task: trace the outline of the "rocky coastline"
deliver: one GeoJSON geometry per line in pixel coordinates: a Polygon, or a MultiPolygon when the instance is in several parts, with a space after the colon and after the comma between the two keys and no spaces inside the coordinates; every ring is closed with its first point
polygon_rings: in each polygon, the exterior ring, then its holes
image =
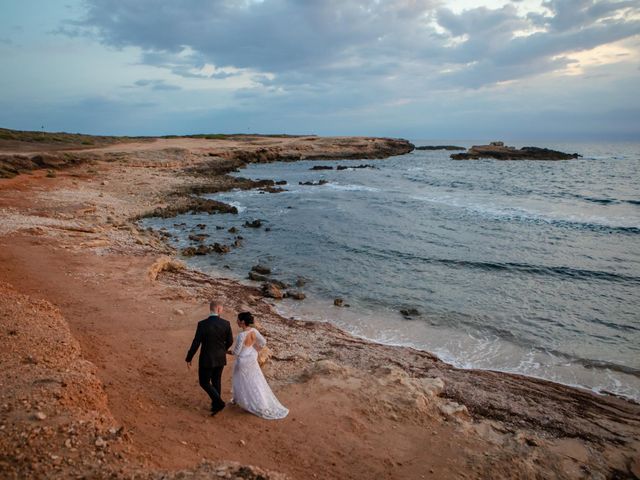
{"type": "MultiPolygon", "coordinates": [[[[211,214],[233,213],[226,205],[204,201],[197,195],[235,188],[269,188],[277,181],[255,182],[226,175],[250,162],[307,159],[383,158],[412,150],[410,143],[385,138],[244,137],[228,139],[178,138],[111,143],[71,154],[80,161],[57,167],[28,169],[0,182],[0,295],[2,338],[0,412],[0,475],[5,478],[263,478],[639,478],[640,406],[626,400],[525,377],[498,372],[455,369],[427,352],[377,344],[353,337],[331,325],[284,318],[276,314],[270,303],[278,294],[185,268],[160,233],[141,229],[136,221],[148,215],[170,216],[194,210],[211,214]],[[214,420],[206,418],[206,405],[193,375],[187,375],[182,358],[196,322],[206,311],[206,300],[214,295],[226,302],[228,319],[245,308],[256,312],[272,353],[264,372],[292,415],[282,422],[267,424],[232,407],[214,420]]],[[[28,155],[65,155],[35,146],[28,155]]],[[[256,265],[253,273],[269,277],[266,267],[256,265]]],[[[5,146],[5,157],[15,155],[5,146]]]]}

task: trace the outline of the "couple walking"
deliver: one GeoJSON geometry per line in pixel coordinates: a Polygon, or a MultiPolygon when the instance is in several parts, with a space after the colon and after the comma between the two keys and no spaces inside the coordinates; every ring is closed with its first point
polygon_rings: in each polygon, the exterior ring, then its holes
{"type": "Polygon", "coordinates": [[[266,341],[259,331],[253,327],[254,323],[253,315],[249,312],[238,313],[237,324],[241,331],[237,336],[233,350],[229,350],[234,343],[230,323],[221,317],[223,307],[220,302],[213,300],[210,303],[210,316],[198,323],[194,339],[186,357],[186,361],[189,368],[196,352],[200,347],[199,364],[199,384],[211,398],[211,414],[215,415],[226,406],[221,397],[221,379],[227,354],[236,356],[232,378],[232,398],[231,402],[260,417],[267,419],[280,419],[287,416],[288,410],[276,398],[265,379],[258,362],[258,351],[266,345],[266,341]]]}

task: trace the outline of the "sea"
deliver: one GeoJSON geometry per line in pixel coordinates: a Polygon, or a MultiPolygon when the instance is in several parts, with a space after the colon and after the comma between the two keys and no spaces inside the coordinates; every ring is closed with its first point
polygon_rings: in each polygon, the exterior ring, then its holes
{"type": "MultiPolygon", "coordinates": [[[[537,143],[533,145],[583,155],[576,160],[546,161],[450,160],[450,151],[418,151],[381,160],[302,161],[291,163],[252,164],[235,175],[255,179],[286,180],[285,192],[233,191],[207,196],[237,206],[238,215],[185,214],[175,218],[146,220],[144,225],[170,232],[177,247],[190,246],[189,234],[208,233],[207,243],[232,243],[237,235],[243,237],[242,246],[225,255],[213,254],[186,259],[189,264],[205,272],[246,281],[248,270],[257,263],[271,267],[274,278],[293,284],[301,280],[305,301],[286,299],[275,303],[279,312],[288,317],[332,323],[358,336],[385,344],[408,346],[433,353],[457,367],[518,373],[640,401],[640,143],[537,143]],[[245,221],[262,220],[263,228],[245,228],[245,221]],[[333,170],[310,170],[317,165],[333,166],[333,170]],[[300,185],[300,182],[327,181],[321,185],[300,185]],[[335,298],[341,298],[347,306],[335,307],[335,298]],[[234,235],[227,230],[233,226],[240,231],[234,235]]],[[[486,142],[413,140],[417,146],[452,143],[465,147],[486,142]]]]}

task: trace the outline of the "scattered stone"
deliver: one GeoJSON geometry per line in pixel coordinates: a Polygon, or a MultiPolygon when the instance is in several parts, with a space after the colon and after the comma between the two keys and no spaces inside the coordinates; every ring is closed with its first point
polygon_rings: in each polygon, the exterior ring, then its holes
{"type": "Polygon", "coordinates": [[[202,242],[210,235],[203,233],[201,234],[190,234],[188,238],[189,238],[189,240],[198,242],[202,242]]]}
{"type": "Polygon", "coordinates": [[[421,313],[415,308],[408,308],[406,309],[401,309],[400,312],[405,318],[409,319],[413,317],[417,316],[421,313]]]}
{"type": "Polygon", "coordinates": [[[260,228],[262,225],[262,221],[258,219],[257,219],[250,222],[248,221],[245,222],[244,226],[248,228],[260,228]]]}
{"type": "Polygon", "coordinates": [[[276,180],[275,185],[286,185],[287,183],[287,181],[283,180],[279,180],[281,181],[277,181],[276,180]]]}
{"type": "Polygon", "coordinates": [[[178,308],[175,308],[173,311],[174,314],[182,316],[185,314],[183,310],[178,308]]]}
{"type": "Polygon", "coordinates": [[[44,413],[40,411],[39,411],[34,414],[34,418],[41,421],[46,419],[47,417],[48,416],[44,413]]]}
{"type": "Polygon", "coordinates": [[[360,169],[367,168],[376,169],[378,168],[373,165],[367,164],[363,164],[359,165],[355,165],[353,166],[345,165],[339,165],[336,169],[340,171],[348,169],[360,169]]]}
{"type": "Polygon", "coordinates": [[[97,437],[97,438],[95,441],[95,446],[98,448],[104,448],[109,444],[101,437],[97,437]]]}
{"type": "Polygon", "coordinates": [[[333,170],[333,166],[319,165],[309,168],[311,169],[308,169],[313,171],[317,170],[333,170]]]}
{"type": "Polygon", "coordinates": [[[262,289],[263,295],[270,298],[278,299],[282,299],[284,295],[283,294],[280,288],[271,282],[263,283],[262,289]]]}
{"type": "Polygon", "coordinates": [[[264,275],[259,274],[251,270],[248,274],[248,278],[251,280],[260,282],[264,282],[268,281],[268,277],[264,275]]]}
{"type": "Polygon", "coordinates": [[[311,181],[303,182],[299,182],[299,185],[318,186],[324,185],[328,183],[328,181],[324,179],[322,179],[315,182],[311,181]]]}
{"type": "Polygon", "coordinates": [[[303,292],[297,291],[288,291],[286,294],[287,298],[291,298],[297,300],[303,300],[307,297],[306,296],[303,292]]]}
{"type": "Polygon", "coordinates": [[[264,275],[270,275],[272,270],[268,267],[261,264],[256,264],[258,265],[254,265],[251,269],[251,271],[264,275]]]}
{"type": "MultiPolygon", "coordinates": [[[[206,224],[197,224],[196,227],[202,230],[206,229],[206,224]]],[[[179,225],[183,225],[185,224],[181,224],[179,225]]]]}
{"type": "Polygon", "coordinates": [[[105,180],[101,182],[101,185],[104,186],[108,186],[109,184],[109,182],[105,180]]]}
{"type": "Polygon", "coordinates": [[[228,229],[229,234],[230,233],[234,234],[238,232],[238,230],[235,226],[228,229]]]}
{"type": "Polygon", "coordinates": [[[334,302],[334,306],[340,307],[344,306],[344,300],[341,298],[335,298],[333,304],[334,302]]]}

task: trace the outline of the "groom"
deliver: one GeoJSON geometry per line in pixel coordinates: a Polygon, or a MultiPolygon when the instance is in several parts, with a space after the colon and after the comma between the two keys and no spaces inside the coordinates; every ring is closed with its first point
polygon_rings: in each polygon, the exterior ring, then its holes
{"type": "Polygon", "coordinates": [[[198,323],[194,339],[186,357],[187,364],[190,369],[193,357],[200,346],[202,346],[199,357],[199,384],[211,398],[211,414],[215,415],[225,407],[225,403],[221,397],[221,380],[223,368],[226,364],[226,353],[233,343],[233,338],[230,323],[220,317],[224,307],[219,301],[214,300],[210,301],[210,316],[198,323]]]}

